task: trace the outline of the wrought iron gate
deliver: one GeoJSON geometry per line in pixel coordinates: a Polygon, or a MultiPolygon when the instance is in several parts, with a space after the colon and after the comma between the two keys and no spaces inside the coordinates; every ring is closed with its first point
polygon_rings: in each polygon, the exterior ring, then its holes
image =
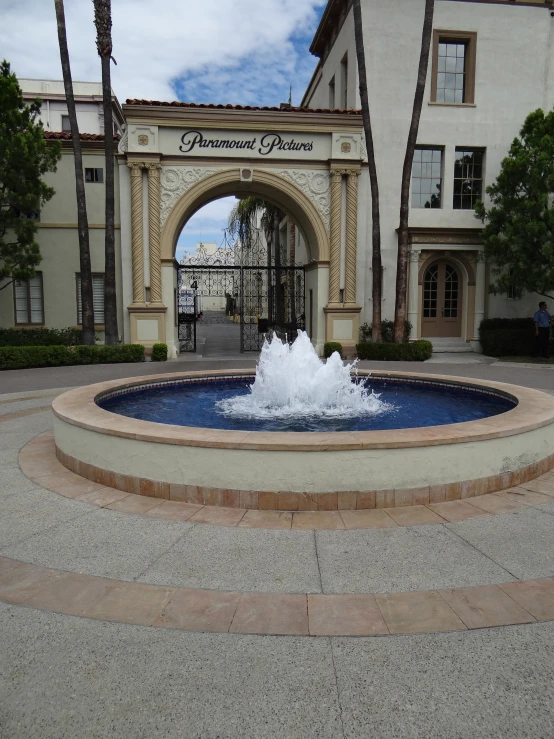
{"type": "Polygon", "coordinates": [[[189,258],[179,266],[178,279],[178,327],[180,352],[196,352],[196,323],[202,313],[204,298],[221,298],[225,303],[225,312],[233,315],[240,324],[240,352],[259,351],[267,333],[274,331],[287,340],[294,340],[298,329],[305,330],[305,274],[303,265],[289,264],[283,249],[276,258],[259,237],[252,248],[246,249],[237,244],[229,246],[225,244],[213,254],[208,254],[205,248],[199,247],[195,256],[189,258]]]}

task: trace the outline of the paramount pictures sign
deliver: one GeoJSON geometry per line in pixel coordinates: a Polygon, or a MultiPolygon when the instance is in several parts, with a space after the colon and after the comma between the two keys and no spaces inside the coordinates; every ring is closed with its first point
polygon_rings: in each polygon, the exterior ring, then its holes
{"type": "Polygon", "coordinates": [[[243,134],[230,131],[209,131],[189,130],[180,135],[178,150],[181,155],[212,157],[216,156],[227,157],[256,157],[290,159],[295,158],[301,158],[312,159],[321,157],[326,158],[330,155],[330,136],[302,134],[289,134],[272,132],[256,134],[252,133],[243,134]]]}

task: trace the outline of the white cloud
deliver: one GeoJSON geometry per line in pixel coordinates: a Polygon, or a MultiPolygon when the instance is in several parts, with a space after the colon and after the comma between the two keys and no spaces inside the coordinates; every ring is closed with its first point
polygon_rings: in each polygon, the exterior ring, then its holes
{"type": "MultiPolygon", "coordinates": [[[[318,15],[316,10],[326,4],[324,0],[175,0],[113,0],[113,24],[114,56],[118,64],[113,69],[113,87],[120,100],[131,97],[173,100],[177,95],[200,102],[268,103],[267,96],[282,94],[289,82],[295,84],[297,98],[314,65],[298,54],[293,41],[298,35],[309,36],[314,30],[318,15]]],[[[0,0],[0,49],[20,77],[61,78],[53,0],[0,0]]],[[[92,0],[66,0],[66,19],[73,76],[75,80],[100,80],[100,66],[96,51],[92,0]]],[[[274,105],[282,101],[272,98],[274,105]]]]}
{"type": "Polygon", "coordinates": [[[179,238],[177,249],[177,259],[185,249],[189,252],[194,249],[197,242],[204,241],[216,242],[219,246],[223,239],[223,232],[227,225],[230,212],[237,202],[234,196],[219,199],[206,205],[195,213],[186,224],[179,238]]]}

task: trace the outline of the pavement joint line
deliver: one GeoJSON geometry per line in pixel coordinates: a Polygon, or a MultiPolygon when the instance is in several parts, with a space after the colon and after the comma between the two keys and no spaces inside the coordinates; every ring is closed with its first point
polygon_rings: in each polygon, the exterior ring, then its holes
{"type": "Polygon", "coordinates": [[[177,543],[181,541],[188,536],[191,532],[199,524],[191,524],[191,527],[184,530],[182,534],[165,550],[157,556],[147,565],[145,569],[134,578],[134,582],[138,582],[139,578],[143,577],[149,569],[155,565],[161,558],[167,554],[174,548],[177,543]]]}
{"type": "Polygon", "coordinates": [[[0,423],[2,423],[32,415],[44,412],[51,409],[51,404],[43,406],[36,408],[27,409],[16,412],[4,414],[0,415],[0,423]]]}
{"type": "Polygon", "coordinates": [[[322,595],[324,592],[322,577],[319,556],[317,541],[317,532],[314,528],[313,533],[313,539],[316,559],[320,588],[322,595]]]}
{"type": "Polygon", "coordinates": [[[339,715],[341,724],[342,734],[343,739],[347,738],[346,737],[344,721],[343,709],[340,689],[334,654],[333,638],[329,637],[323,637],[328,639],[330,653],[333,669],[335,684],[337,695],[337,700],[339,711],[339,715]]]}
{"type": "MultiPolygon", "coordinates": [[[[343,594],[341,603],[337,604],[337,595],[320,594],[314,618],[319,625],[316,635],[311,629],[310,593],[253,593],[249,591],[172,588],[77,573],[46,567],[0,556],[0,601],[13,605],[108,622],[159,628],[173,628],[185,631],[291,636],[302,636],[311,638],[389,636],[457,632],[550,622],[554,621],[554,577],[481,586],[376,594],[343,594]],[[376,600],[378,621],[367,612],[369,620],[362,630],[352,619],[352,610],[366,597],[368,604],[376,600]],[[217,614],[222,605],[205,598],[210,591],[233,603],[233,613],[217,614]],[[173,608],[174,623],[168,623],[162,618],[179,595],[179,605],[173,608]],[[244,599],[248,603],[246,612],[242,611],[236,630],[232,629],[244,599]],[[159,599],[160,587],[168,591],[167,600],[159,599]],[[322,612],[330,626],[321,629],[322,612]]],[[[338,694],[340,698],[335,662],[332,656],[338,694]]]]}
{"type": "MultiPolygon", "coordinates": [[[[516,581],[521,581],[521,578],[518,577],[504,566],[495,560],[489,555],[483,551],[478,547],[466,539],[460,534],[456,531],[453,530],[449,527],[455,522],[449,522],[449,524],[444,526],[450,533],[457,537],[466,545],[470,548],[474,550],[486,558],[491,562],[503,570],[511,577],[515,578],[516,581]]],[[[500,514],[503,515],[508,515],[506,514],[500,514]]]]}

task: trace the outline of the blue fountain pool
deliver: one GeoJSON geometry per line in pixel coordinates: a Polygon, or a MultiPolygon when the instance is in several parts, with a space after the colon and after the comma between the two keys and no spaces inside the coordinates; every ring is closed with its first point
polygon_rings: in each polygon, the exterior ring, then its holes
{"type": "Polygon", "coordinates": [[[367,389],[379,395],[385,407],[378,412],[351,417],[343,417],[325,414],[266,418],[226,415],[217,403],[249,394],[254,377],[242,377],[191,381],[186,380],[122,391],[113,396],[100,399],[97,403],[106,411],[136,419],[165,424],[226,430],[306,432],[334,432],[396,429],[435,426],[472,421],[505,413],[515,407],[516,402],[509,398],[483,389],[442,384],[413,379],[405,380],[393,380],[373,377],[360,379],[367,389]]]}

